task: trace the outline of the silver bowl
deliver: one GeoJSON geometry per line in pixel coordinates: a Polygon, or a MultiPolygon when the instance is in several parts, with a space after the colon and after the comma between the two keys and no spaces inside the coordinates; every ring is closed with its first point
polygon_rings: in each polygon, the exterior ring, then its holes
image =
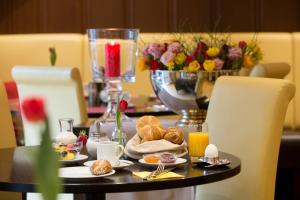
{"type": "Polygon", "coordinates": [[[178,71],[157,70],[151,72],[151,82],[154,90],[156,94],[163,104],[173,111],[182,116],[181,118],[177,123],[178,126],[185,126],[191,124],[198,124],[203,123],[205,119],[210,97],[216,79],[221,76],[226,75],[238,75],[238,70],[220,70],[211,72],[203,71],[194,72],[178,71]]]}

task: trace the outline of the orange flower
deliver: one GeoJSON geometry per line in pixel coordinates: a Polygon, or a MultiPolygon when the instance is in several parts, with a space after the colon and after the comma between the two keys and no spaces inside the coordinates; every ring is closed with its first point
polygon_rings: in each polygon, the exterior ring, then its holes
{"type": "Polygon", "coordinates": [[[253,58],[249,55],[244,55],[243,62],[243,66],[247,68],[252,68],[254,66],[254,62],[253,58]]]}

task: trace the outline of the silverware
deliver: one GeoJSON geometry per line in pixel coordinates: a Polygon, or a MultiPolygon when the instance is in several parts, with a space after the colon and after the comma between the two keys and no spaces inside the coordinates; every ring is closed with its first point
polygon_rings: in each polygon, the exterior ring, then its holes
{"type": "Polygon", "coordinates": [[[166,169],[168,170],[164,170],[160,173],[155,176],[156,177],[160,176],[169,172],[175,169],[177,167],[173,167],[171,168],[166,169]]]}
{"type": "Polygon", "coordinates": [[[148,180],[154,177],[155,177],[160,174],[164,171],[165,165],[163,163],[159,163],[157,169],[153,171],[147,176],[142,179],[144,180],[148,180]]]}

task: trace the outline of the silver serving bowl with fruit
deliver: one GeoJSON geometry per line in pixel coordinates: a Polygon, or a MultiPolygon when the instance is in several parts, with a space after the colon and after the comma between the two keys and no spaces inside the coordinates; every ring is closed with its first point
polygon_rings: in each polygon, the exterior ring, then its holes
{"type": "Polygon", "coordinates": [[[181,116],[180,120],[177,123],[178,126],[183,126],[191,124],[197,124],[202,123],[205,119],[211,93],[215,82],[218,77],[225,75],[238,75],[238,70],[220,70],[211,72],[203,71],[193,72],[181,71],[177,71],[158,70],[150,72],[151,82],[154,90],[156,94],[164,105],[181,116]]]}

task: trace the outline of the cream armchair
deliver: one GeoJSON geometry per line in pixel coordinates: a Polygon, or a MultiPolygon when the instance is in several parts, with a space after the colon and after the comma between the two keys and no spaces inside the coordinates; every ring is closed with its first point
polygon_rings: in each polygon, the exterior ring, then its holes
{"type": "Polygon", "coordinates": [[[275,183],[277,162],[280,142],[286,110],[288,105],[295,93],[295,86],[290,81],[277,79],[246,77],[222,77],[217,80],[213,91],[208,110],[207,118],[210,143],[216,144],[220,150],[236,155],[241,159],[242,165],[241,173],[233,178],[211,184],[204,185],[197,188],[197,199],[214,200],[225,199],[242,200],[269,200],[274,199],[275,183]]]}
{"type": "MultiPolygon", "coordinates": [[[[17,83],[20,101],[28,97],[37,96],[44,98],[46,102],[46,108],[51,130],[52,139],[59,133],[59,126],[58,119],[69,117],[74,118],[74,123],[77,124],[87,122],[87,115],[86,106],[84,100],[82,85],[80,74],[78,68],[56,67],[25,67],[19,66],[13,68],[12,73],[13,77],[17,83]]],[[[40,143],[40,138],[36,136],[32,130],[31,124],[26,121],[23,116],[24,131],[25,145],[36,145],[40,143]]]]}
{"type": "Polygon", "coordinates": [[[250,76],[258,77],[277,78],[281,79],[285,78],[286,75],[290,73],[291,67],[288,63],[268,63],[264,64],[259,64],[254,67],[251,71],[249,75],[250,76]]]}

